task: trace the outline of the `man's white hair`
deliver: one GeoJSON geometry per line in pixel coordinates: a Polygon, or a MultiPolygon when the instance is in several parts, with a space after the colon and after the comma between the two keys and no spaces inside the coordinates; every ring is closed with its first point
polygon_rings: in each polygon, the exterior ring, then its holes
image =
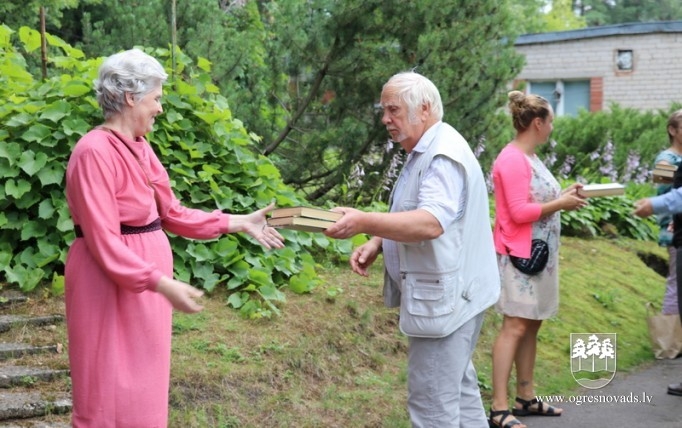
{"type": "Polygon", "coordinates": [[[440,121],[443,116],[443,107],[440,94],[434,83],[424,76],[413,71],[406,71],[394,75],[384,84],[384,89],[389,88],[395,93],[399,101],[404,102],[407,107],[408,113],[408,119],[412,122],[417,121],[417,111],[424,105],[430,106],[431,116],[440,121]]]}

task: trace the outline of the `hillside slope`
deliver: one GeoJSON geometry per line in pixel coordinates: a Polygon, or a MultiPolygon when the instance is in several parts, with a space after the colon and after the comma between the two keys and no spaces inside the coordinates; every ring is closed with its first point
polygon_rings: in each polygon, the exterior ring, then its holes
{"type": "MultiPolygon", "coordinates": [[[[354,275],[347,266],[319,268],[326,285],[307,295],[287,294],[287,301],[281,308],[281,316],[268,320],[246,321],[226,305],[226,296],[220,292],[204,298],[206,309],[197,315],[175,314],[170,401],[172,427],[409,427],[406,409],[406,340],[397,330],[397,310],[383,308],[381,296],[382,279],[379,263],[367,279],[354,275]]],[[[661,303],[665,280],[641,260],[665,262],[666,252],[651,242],[576,239],[562,237],[561,260],[561,305],[558,317],[547,321],[541,330],[536,378],[538,394],[571,393],[579,388],[570,371],[570,333],[617,333],[618,371],[627,371],[652,358],[646,323],[645,302],[661,303]]],[[[487,407],[489,402],[491,377],[490,349],[502,318],[490,309],[474,356],[487,407]]],[[[25,310],[33,313],[63,313],[63,299],[34,294],[25,310]]],[[[10,332],[16,340],[65,343],[65,325],[59,325],[32,338],[26,331],[10,332]]],[[[68,391],[70,382],[66,379],[51,383],[36,382],[25,386],[26,390],[68,391]]],[[[65,354],[31,358],[33,363],[62,368],[67,363],[65,354]]],[[[68,421],[68,416],[55,415],[46,419],[53,422],[68,421]]]]}

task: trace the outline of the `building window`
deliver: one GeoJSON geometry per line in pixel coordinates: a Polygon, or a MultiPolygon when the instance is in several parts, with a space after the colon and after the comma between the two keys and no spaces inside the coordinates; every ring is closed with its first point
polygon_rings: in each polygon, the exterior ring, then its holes
{"type": "Polygon", "coordinates": [[[618,50],[616,56],[616,66],[618,71],[633,71],[633,50],[618,50]]]}
{"type": "Polygon", "coordinates": [[[542,96],[551,104],[556,116],[576,116],[582,108],[590,112],[590,80],[585,80],[567,81],[560,80],[556,81],[528,81],[528,92],[542,96]]]}

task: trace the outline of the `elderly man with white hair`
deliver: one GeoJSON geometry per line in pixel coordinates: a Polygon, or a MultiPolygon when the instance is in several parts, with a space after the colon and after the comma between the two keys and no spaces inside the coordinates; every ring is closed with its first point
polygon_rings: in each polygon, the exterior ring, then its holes
{"type": "Polygon", "coordinates": [[[409,337],[408,366],[408,408],[413,427],[453,427],[482,428],[488,426],[472,359],[486,309],[497,301],[500,289],[499,277],[490,221],[487,189],[480,165],[464,138],[450,125],[442,121],[443,109],[439,91],[429,79],[415,72],[402,72],[390,78],[381,92],[382,120],[393,141],[398,142],[409,155],[391,194],[389,213],[366,212],[344,207],[334,209],[344,213],[343,217],[324,232],[332,238],[346,238],[361,233],[371,234],[372,238],[353,252],[350,261],[352,271],[367,276],[367,269],[383,250],[385,268],[384,283],[384,299],[387,306],[400,306],[400,330],[409,337]]]}

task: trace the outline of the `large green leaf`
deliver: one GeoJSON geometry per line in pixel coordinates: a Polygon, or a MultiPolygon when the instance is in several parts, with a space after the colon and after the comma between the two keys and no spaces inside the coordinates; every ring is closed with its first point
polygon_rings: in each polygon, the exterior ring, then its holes
{"type": "Polygon", "coordinates": [[[20,39],[24,46],[27,52],[31,52],[41,47],[41,37],[39,32],[33,29],[26,27],[21,27],[18,32],[20,39]]]}
{"type": "Polygon", "coordinates": [[[18,127],[26,125],[30,123],[35,120],[35,117],[30,114],[26,113],[23,111],[26,107],[24,105],[24,109],[19,111],[8,120],[5,123],[6,126],[11,127],[18,127]]]}
{"type": "Polygon", "coordinates": [[[211,259],[213,253],[209,249],[205,244],[201,243],[194,243],[196,244],[191,244],[187,246],[187,253],[191,256],[198,262],[202,262],[211,259]]]}
{"type": "Polygon", "coordinates": [[[86,134],[92,126],[87,122],[80,118],[75,119],[67,119],[62,122],[63,130],[68,136],[75,135],[81,136],[86,134]]]}
{"type": "Polygon", "coordinates": [[[41,152],[37,153],[37,154],[30,150],[25,150],[22,154],[18,163],[18,165],[24,172],[30,176],[34,175],[46,165],[48,157],[45,153],[41,152]]]}
{"type": "Polygon", "coordinates": [[[244,304],[245,302],[249,300],[249,296],[248,293],[238,293],[238,292],[230,295],[227,301],[228,304],[233,307],[237,309],[241,308],[244,304]]]}
{"type": "Polygon", "coordinates": [[[285,301],[285,295],[273,285],[265,285],[258,288],[259,294],[265,299],[271,301],[285,301]]]}
{"type": "Polygon", "coordinates": [[[17,283],[23,291],[31,291],[41,282],[44,276],[45,272],[43,269],[37,268],[27,268],[21,265],[16,265],[12,267],[5,268],[5,274],[8,281],[12,283],[17,283]]]}
{"type": "Polygon", "coordinates": [[[51,218],[54,214],[55,210],[51,200],[49,199],[44,199],[38,207],[38,217],[44,220],[51,218]]]}
{"type": "Polygon", "coordinates": [[[63,275],[59,275],[55,273],[52,280],[51,286],[51,290],[54,295],[59,296],[63,295],[64,294],[65,286],[65,279],[63,275]]]}
{"type": "Polygon", "coordinates": [[[220,258],[225,258],[229,256],[238,252],[238,241],[234,239],[230,239],[229,237],[225,237],[212,244],[211,247],[212,251],[220,258]]]}
{"type": "Polygon", "coordinates": [[[6,60],[0,60],[0,73],[3,77],[7,79],[11,79],[16,82],[23,83],[28,83],[32,82],[33,78],[31,74],[27,71],[18,67],[14,64],[6,60]]]}
{"type": "Polygon", "coordinates": [[[4,158],[9,160],[10,165],[13,165],[15,161],[19,158],[22,152],[22,148],[18,143],[10,142],[11,143],[0,144],[0,157],[4,158]]]}
{"type": "Polygon", "coordinates": [[[183,119],[183,117],[178,111],[174,110],[173,111],[169,111],[164,114],[165,119],[170,123],[173,123],[179,121],[183,119]]]}
{"type": "Polygon", "coordinates": [[[65,168],[63,164],[59,163],[53,163],[38,171],[38,177],[40,181],[43,186],[48,186],[54,184],[61,184],[64,178],[65,168]]]}
{"type": "Polygon", "coordinates": [[[52,46],[59,47],[65,50],[65,52],[70,58],[77,59],[85,59],[85,54],[81,50],[74,48],[67,43],[63,40],[58,37],[52,35],[48,33],[46,36],[47,42],[52,46]]]}
{"type": "Polygon", "coordinates": [[[57,209],[58,214],[57,218],[58,218],[56,226],[60,232],[65,232],[72,231],[74,225],[69,213],[68,208],[66,204],[65,204],[57,209]]]}
{"type": "Polygon", "coordinates": [[[73,81],[68,83],[64,86],[63,91],[64,95],[71,97],[80,97],[87,94],[92,92],[92,88],[86,85],[81,82],[73,81]]]}
{"type": "Polygon", "coordinates": [[[10,179],[5,182],[5,191],[8,196],[11,196],[17,199],[21,198],[24,194],[30,191],[31,187],[30,183],[23,179],[16,180],[10,179]]]}
{"type": "Polygon", "coordinates": [[[13,257],[13,252],[11,248],[0,248],[0,271],[4,271],[9,265],[13,257]]]}
{"type": "Polygon", "coordinates": [[[289,288],[294,292],[298,294],[308,293],[315,287],[315,283],[309,275],[299,274],[291,277],[289,283],[289,288]]]}
{"type": "Polygon", "coordinates": [[[208,264],[197,263],[194,269],[193,274],[195,277],[202,281],[201,287],[211,292],[215,286],[220,280],[220,276],[214,272],[213,267],[208,264]]]}
{"type": "Polygon", "coordinates": [[[21,137],[24,141],[33,142],[40,141],[50,136],[52,132],[50,128],[42,124],[37,123],[31,126],[21,137]]]}
{"type": "Polygon", "coordinates": [[[28,210],[34,207],[40,201],[42,197],[40,193],[36,191],[30,192],[25,193],[22,197],[14,201],[14,205],[15,205],[17,209],[24,210],[28,210]]]}
{"type": "Polygon", "coordinates": [[[248,275],[248,279],[255,284],[262,286],[271,285],[272,281],[269,272],[261,269],[251,269],[248,275]]]}
{"type": "Polygon", "coordinates": [[[51,104],[46,107],[41,114],[39,118],[49,120],[55,123],[59,123],[63,118],[68,116],[71,112],[71,105],[67,102],[63,100],[58,100],[51,104]]]}
{"type": "Polygon", "coordinates": [[[0,24],[0,47],[5,48],[9,48],[11,45],[11,35],[15,32],[11,28],[4,24],[0,24]]]}
{"type": "Polygon", "coordinates": [[[40,237],[45,236],[47,232],[47,228],[44,221],[29,221],[24,224],[21,233],[21,241],[27,241],[31,238],[36,238],[40,237]]]}

